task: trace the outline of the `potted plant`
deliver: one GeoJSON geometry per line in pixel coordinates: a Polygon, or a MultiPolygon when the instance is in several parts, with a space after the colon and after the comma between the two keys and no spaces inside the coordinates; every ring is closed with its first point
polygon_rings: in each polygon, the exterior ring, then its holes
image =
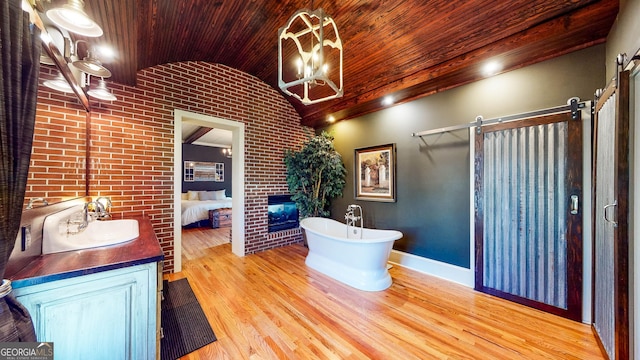
{"type": "Polygon", "coordinates": [[[318,216],[327,217],[330,213],[328,209],[331,199],[342,195],[345,184],[346,171],[340,154],[333,147],[333,136],[324,131],[319,135],[310,135],[299,150],[285,149],[284,161],[287,169],[287,182],[291,197],[298,207],[301,217],[313,217],[318,216]]]}

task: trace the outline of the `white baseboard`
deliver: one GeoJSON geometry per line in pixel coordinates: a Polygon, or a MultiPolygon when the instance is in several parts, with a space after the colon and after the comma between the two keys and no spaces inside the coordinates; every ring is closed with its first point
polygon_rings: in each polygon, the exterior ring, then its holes
{"type": "Polygon", "coordinates": [[[413,270],[460,284],[472,288],[474,287],[474,271],[469,269],[422,257],[407,253],[395,250],[392,250],[388,261],[393,264],[405,267],[413,270]]]}

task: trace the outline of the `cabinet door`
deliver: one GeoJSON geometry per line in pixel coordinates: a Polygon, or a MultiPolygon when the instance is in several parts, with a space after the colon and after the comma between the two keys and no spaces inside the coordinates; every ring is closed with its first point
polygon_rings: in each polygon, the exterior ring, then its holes
{"type": "Polygon", "coordinates": [[[15,290],[17,298],[30,312],[33,319],[38,341],[54,342],[54,357],[64,359],[155,359],[156,297],[156,268],[154,263],[45,283],[15,290]]]}

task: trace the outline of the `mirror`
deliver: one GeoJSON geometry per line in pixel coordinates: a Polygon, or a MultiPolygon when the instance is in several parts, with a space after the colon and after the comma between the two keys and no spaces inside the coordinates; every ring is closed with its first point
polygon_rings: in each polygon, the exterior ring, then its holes
{"type": "MultiPolygon", "coordinates": [[[[87,119],[89,115],[83,108],[77,105],[77,101],[69,102],[65,108],[65,113],[57,113],[47,109],[51,109],[50,100],[39,94],[48,95],[56,90],[45,90],[40,85],[30,165],[26,188],[24,209],[29,208],[29,201],[33,200],[31,207],[45,206],[45,201],[49,204],[88,195],[87,168],[87,119]]],[[[42,69],[41,78],[48,73],[47,69],[42,69]]],[[[56,102],[60,102],[65,96],[57,96],[56,102]]],[[[70,100],[74,99],[70,96],[66,96],[70,100]]]]}
{"type": "Polygon", "coordinates": [[[30,165],[23,209],[40,207],[88,195],[88,145],[90,117],[90,109],[87,97],[73,75],[69,66],[60,51],[59,45],[55,39],[60,37],[50,28],[45,28],[36,12],[29,8],[32,23],[41,29],[43,53],[51,65],[41,63],[39,79],[38,100],[30,165]],[[71,86],[73,93],[65,93],[50,89],[41,84],[46,80],[52,79],[61,74],[71,86]]]}

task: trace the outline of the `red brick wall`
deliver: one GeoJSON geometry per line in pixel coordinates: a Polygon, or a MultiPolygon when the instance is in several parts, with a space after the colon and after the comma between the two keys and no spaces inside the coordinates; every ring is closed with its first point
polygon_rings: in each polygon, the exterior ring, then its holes
{"type": "MultiPolygon", "coordinates": [[[[149,216],[165,254],[165,269],[173,269],[173,179],[175,172],[173,164],[173,150],[174,108],[245,123],[245,249],[248,254],[303,240],[300,233],[283,232],[281,236],[267,233],[267,195],[287,193],[285,169],[282,159],[284,149],[298,146],[306,138],[299,116],[287,100],[274,89],[253,76],[222,65],[202,62],[183,62],[161,65],[139,71],[136,87],[112,83],[107,84],[119,100],[112,102],[93,102],[90,117],[90,161],[89,196],[111,196],[114,206],[112,211],[117,218],[143,213],[149,216]]],[[[62,121],[75,121],[80,135],[83,131],[84,114],[76,99],[40,86],[37,123],[48,123],[48,133],[39,129],[35,137],[38,148],[47,147],[47,151],[58,146],[51,127],[58,129],[62,121]],[[51,139],[48,146],[43,145],[44,138],[51,139]]],[[[27,197],[41,196],[37,183],[54,176],[58,178],[57,172],[35,173],[29,183],[27,197]]],[[[41,78],[51,78],[50,70],[43,67],[41,78]]],[[[78,144],[77,151],[81,152],[84,148],[78,144]]],[[[65,183],[65,190],[73,187],[65,183]]],[[[65,165],[57,166],[64,172],[65,165]]]]}

